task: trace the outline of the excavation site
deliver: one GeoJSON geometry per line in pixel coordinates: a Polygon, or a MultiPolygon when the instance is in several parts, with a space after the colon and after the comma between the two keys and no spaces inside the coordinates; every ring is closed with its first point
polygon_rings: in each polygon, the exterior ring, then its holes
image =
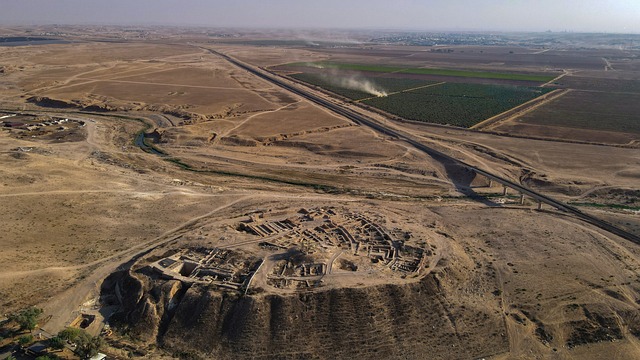
{"type": "Polygon", "coordinates": [[[559,25],[545,15],[541,4],[520,3],[448,6],[353,1],[342,4],[277,2],[233,5],[221,2],[110,2],[108,6],[73,0],[65,2],[10,2],[0,13],[0,51],[0,333],[0,359],[162,359],[495,359],[639,359],[640,347],[640,36],[616,27],[637,10],[630,1],[620,17],[613,19],[614,6],[585,1],[583,14],[554,3],[558,17],[573,19],[559,25]]]}

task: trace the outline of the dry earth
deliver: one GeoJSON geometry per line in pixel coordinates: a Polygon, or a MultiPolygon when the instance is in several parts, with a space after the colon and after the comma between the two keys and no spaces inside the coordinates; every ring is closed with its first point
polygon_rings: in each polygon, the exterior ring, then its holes
{"type": "MultiPolygon", "coordinates": [[[[144,357],[295,358],[422,358],[428,353],[437,358],[601,358],[630,359],[639,357],[640,246],[553,210],[533,211],[534,204],[516,205],[514,198],[500,199],[501,187],[488,188],[482,179],[468,179],[403,142],[390,139],[325,110],[253,76],[185,40],[160,43],[93,42],[8,48],[0,54],[0,93],[1,111],[76,119],[85,123],[81,138],[46,139],[19,129],[0,129],[0,262],[0,315],[32,305],[42,306],[51,319],[42,326],[53,333],[68,324],[87,302],[124,285],[121,311],[113,320],[127,336],[110,340],[112,348],[132,346],[144,357]],[[199,284],[184,290],[177,304],[171,301],[181,285],[149,275],[143,267],[169,250],[198,246],[227,246],[249,239],[235,225],[253,211],[271,212],[273,217],[320,205],[380,215],[389,227],[408,229],[436,245],[439,258],[415,279],[399,279],[393,276],[364,276],[356,281],[327,276],[324,288],[301,292],[283,292],[258,283],[247,296],[199,284]],[[148,142],[168,156],[144,152],[133,143],[137,133],[146,128],[148,142]],[[458,192],[465,183],[490,199],[476,202],[458,192]],[[119,266],[135,257],[134,267],[119,266]]],[[[637,206],[640,159],[637,149],[519,138],[410,123],[388,123],[411,132],[431,146],[566,201],[637,206]]],[[[224,44],[215,48],[260,66],[333,58],[377,62],[395,48],[380,48],[378,55],[337,49],[329,51],[224,44]]],[[[593,210],[598,216],[637,232],[640,223],[637,214],[604,207],[593,210]]],[[[533,69],[524,55],[506,66],[533,69]]],[[[432,53],[413,56],[439,67],[432,53]]],[[[389,64],[408,54],[400,51],[389,64]]]]}

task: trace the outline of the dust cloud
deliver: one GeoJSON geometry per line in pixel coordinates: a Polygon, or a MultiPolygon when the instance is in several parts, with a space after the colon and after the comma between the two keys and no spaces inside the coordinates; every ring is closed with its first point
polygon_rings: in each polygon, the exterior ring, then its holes
{"type": "Polygon", "coordinates": [[[388,93],[377,85],[372,81],[364,78],[357,74],[345,74],[344,72],[340,72],[338,69],[321,64],[315,63],[306,63],[305,65],[310,67],[328,70],[319,75],[323,80],[333,85],[348,89],[361,91],[378,97],[384,97],[388,95],[388,93]]]}
{"type": "Polygon", "coordinates": [[[336,84],[342,87],[354,90],[359,90],[373,95],[379,97],[383,97],[387,96],[387,92],[379,88],[371,81],[354,76],[354,77],[335,79],[333,80],[338,80],[339,84],[336,84]]]}

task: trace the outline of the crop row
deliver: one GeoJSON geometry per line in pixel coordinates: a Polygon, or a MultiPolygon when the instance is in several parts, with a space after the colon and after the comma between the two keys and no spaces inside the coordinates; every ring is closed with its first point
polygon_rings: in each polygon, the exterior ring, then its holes
{"type": "Polygon", "coordinates": [[[466,127],[470,127],[486,119],[503,112],[552,90],[545,88],[490,85],[476,84],[447,83],[442,85],[425,88],[384,97],[368,99],[363,102],[367,104],[407,119],[466,127]]]}
{"type": "Polygon", "coordinates": [[[418,74],[474,78],[495,79],[523,81],[548,82],[556,77],[553,75],[530,74],[522,73],[505,73],[480,71],[449,69],[429,68],[410,68],[394,66],[388,66],[361,64],[338,63],[328,62],[318,62],[314,63],[295,63],[289,65],[298,66],[306,66],[330,68],[345,70],[366,71],[370,72],[418,74]]]}
{"type": "Polygon", "coordinates": [[[601,92],[588,92],[575,90],[523,116],[520,121],[532,124],[563,127],[632,133],[640,133],[640,94],[611,93],[601,92]]]}
{"type": "Polygon", "coordinates": [[[553,108],[541,108],[521,118],[521,121],[530,124],[549,126],[557,126],[562,127],[593,130],[640,134],[640,119],[638,116],[620,115],[616,114],[594,113],[570,111],[553,108]]]}

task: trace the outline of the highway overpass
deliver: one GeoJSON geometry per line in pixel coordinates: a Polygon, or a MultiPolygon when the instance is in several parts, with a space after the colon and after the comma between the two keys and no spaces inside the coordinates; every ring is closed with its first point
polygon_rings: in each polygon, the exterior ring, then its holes
{"type": "Polygon", "coordinates": [[[371,118],[353,110],[327,100],[302,87],[289,82],[272,73],[245,63],[227,55],[210,49],[204,49],[225,59],[236,66],[291,92],[349,119],[357,124],[369,127],[385,135],[407,142],[417,149],[438,160],[446,160],[457,164],[504,186],[506,188],[510,188],[533,199],[541,204],[546,204],[564,212],[572,214],[581,219],[611,233],[640,245],[640,236],[628,232],[607,222],[585,213],[576,208],[526,187],[520,184],[469,164],[461,160],[429,147],[413,138],[410,134],[391,128],[371,118]]]}

